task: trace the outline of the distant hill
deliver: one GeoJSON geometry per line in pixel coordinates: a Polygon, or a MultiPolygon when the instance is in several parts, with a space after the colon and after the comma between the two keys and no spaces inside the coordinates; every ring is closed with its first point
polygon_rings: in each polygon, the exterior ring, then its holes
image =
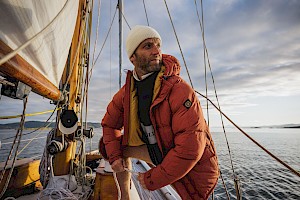
{"type": "MultiPolygon", "coordinates": [[[[26,121],[24,127],[26,129],[31,129],[36,128],[45,127],[49,124],[44,122],[38,121],[26,121]]],[[[19,123],[17,122],[18,123],[14,123],[0,124],[0,129],[18,129],[19,127],[19,123]]],[[[100,123],[98,123],[88,122],[88,127],[99,128],[101,127],[100,123]]],[[[55,126],[55,123],[53,122],[47,127],[52,128],[55,126]]]]}
{"type": "Polygon", "coordinates": [[[250,127],[253,128],[300,128],[300,124],[285,124],[281,125],[274,125],[264,126],[260,126],[250,127]]]}

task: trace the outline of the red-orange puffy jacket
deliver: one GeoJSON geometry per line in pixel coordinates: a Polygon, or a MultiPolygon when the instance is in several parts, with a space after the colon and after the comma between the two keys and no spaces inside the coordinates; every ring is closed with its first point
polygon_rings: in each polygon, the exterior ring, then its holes
{"type": "MultiPolygon", "coordinates": [[[[191,87],[179,77],[180,66],[178,61],[175,57],[168,55],[163,55],[163,65],[165,66],[163,74],[160,78],[161,83],[159,91],[150,108],[150,115],[151,121],[155,130],[156,138],[160,149],[164,157],[162,163],[145,173],[145,181],[146,185],[149,190],[155,190],[172,183],[182,199],[207,199],[216,185],[219,176],[218,163],[215,149],[210,132],[205,121],[199,101],[191,87]]],[[[117,159],[122,157],[122,147],[128,145],[129,126],[130,98],[130,89],[132,78],[132,72],[128,71],[125,85],[118,92],[108,106],[107,111],[102,121],[103,133],[103,139],[107,155],[110,163],[117,159]],[[121,131],[124,126],[124,134],[121,138],[121,131]]]]}

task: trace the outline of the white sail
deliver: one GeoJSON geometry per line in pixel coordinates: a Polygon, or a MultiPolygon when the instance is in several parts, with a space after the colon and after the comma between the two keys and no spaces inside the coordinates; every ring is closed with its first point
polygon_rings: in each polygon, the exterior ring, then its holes
{"type": "Polygon", "coordinates": [[[53,19],[55,19],[48,29],[22,51],[18,54],[23,58],[57,87],[61,78],[66,62],[73,35],[76,22],[76,18],[78,11],[78,0],[28,0],[24,1],[12,0],[0,1],[0,39],[13,50],[22,45],[48,25],[53,19]],[[62,12],[58,17],[57,15],[62,10],[62,12]]]}

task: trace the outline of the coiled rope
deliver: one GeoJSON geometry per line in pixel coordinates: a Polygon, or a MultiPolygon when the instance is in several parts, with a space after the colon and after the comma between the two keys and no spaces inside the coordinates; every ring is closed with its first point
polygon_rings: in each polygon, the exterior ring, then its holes
{"type": "Polygon", "coordinates": [[[50,170],[49,185],[51,185],[52,186],[45,188],[47,189],[42,190],[37,199],[37,200],[41,200],[45,197],[48,197],[49,200],[62,200],[66,199],[71,200],[78,200],[78,199],[70,190],[62,188],[58,188],[57,189],[56,184],[53,179],[54,176],[52,162],[53,156],[51,155],[49,159],[50,163],[50,170]]]}

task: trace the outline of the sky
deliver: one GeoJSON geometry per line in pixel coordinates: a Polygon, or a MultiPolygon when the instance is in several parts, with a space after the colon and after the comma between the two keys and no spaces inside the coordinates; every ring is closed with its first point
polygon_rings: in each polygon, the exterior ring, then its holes
{"type": "MultiPolygon", "coordinates": [[[[216,91],[222,111],[239,126],[255,126],[289,124],[300,124],[300,10],[300,0],[225,0],[203,0],[204,30],[205,40],[215,84],[216,91]]],[[[100,122],[112,97],[119,87],[118,22],[118,15],[113,22],[111,34],[104,45],[104,39],[109,29],[117,4],[117,0],[101,1],[99,24],[99,36],[96,41],[96,33],[98,10],[98,0],[94,1],[94,18],[90,57],[92,61],[94,45],[97,40],[95,57],[99,56],[93,70],[88,99],[88,121],[95,122],[100,122]],[[99,53],[102,46],[104,50],[99,53]]],[[[195,1],[191,0],[167,0],[168,6],[192,82],[195,90],[205,95],[205,68],[203,56],[203,46],[200,26],[197,16],[195,1]]],[[[150,26],[154,27],[160,34],[162,38],[162,52],[177,57],[181,64],[181,75],[184,80],[190,82],[187,73],[166,8],[164,1],[160,0],[145,0],[145,5],[150,26]]],[[[139,0],[124,1],[124,17],[131,28],[138,24],[147,26],[147,21],[143,1],[139,0]]],[[[2,95],[0,102],[0,116],[20,115],[22,111],[22,101],[8,98],[2,95]]],[[[31,92],[27,109],[27,113],[38,112],[55,108],[50,101],[31,92]]],[[[206,100],[199,96],[200,101],[206,118],[212,126],[221,126],[220,115],[209,103],[208,108],[209,117],[206,113],[206,100]]],[[[124,44],[123,48],[122,85],[126,76],[126,70],[134,69],[127,57],[124,44]]],[[[208,97],[216,104],[215,92],[208,67],[207,82],[208,97]]],[[[31,117],[25,120],[46,120],[50,114],[31,117]]],[[[124,20],[124,42],[129,30],[128,24],[124,20]]],[[[10,120],[0,120],[0,123],[16,122],[21,119],[12,119],[10,120]]],[[[200,1],[196,1],[200,16],[201,12],[200,1]]],[[[223,117],[225,125],[231,124],[223,117]]]]}

